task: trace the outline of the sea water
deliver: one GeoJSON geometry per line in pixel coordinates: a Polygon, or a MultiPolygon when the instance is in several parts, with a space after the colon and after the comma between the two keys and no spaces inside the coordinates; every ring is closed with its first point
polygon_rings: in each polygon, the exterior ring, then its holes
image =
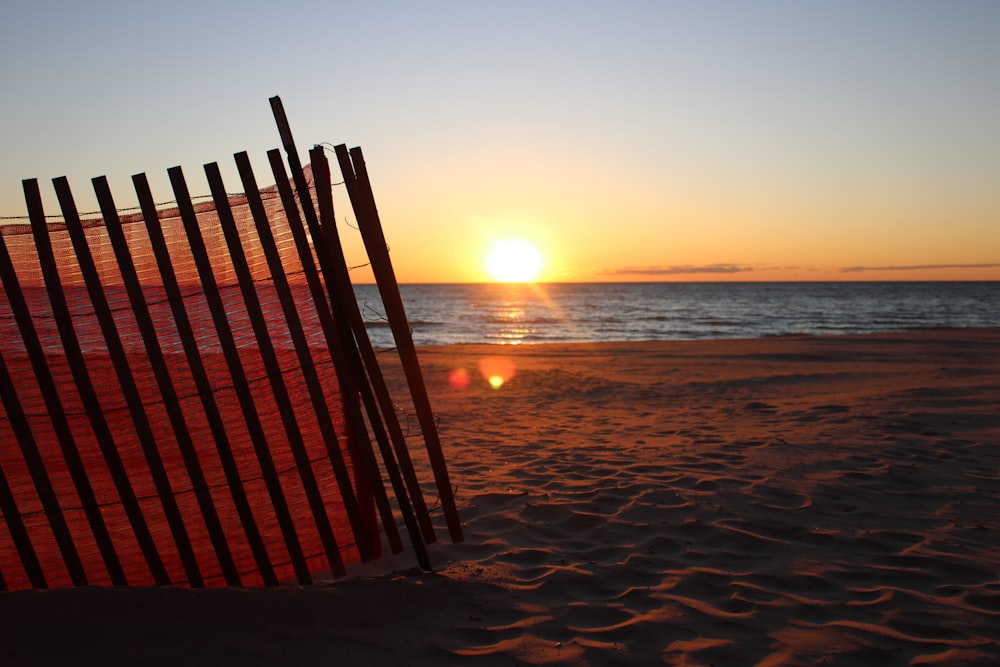
{"type": "MultiPolygon", "coordinates": [[[[402,284],[400,289],[413,339],[417,345],[476,343],[499,344],[741,338],[805,334],[830,335],[890,331],[926,327],[1000,327],[1000,282],[820,282],[812,283],[602,283],[580,284],[402,284]]],[[[77,286],[64,290],[82,351],[98,352],[107,350],[97,316],[86,289],[77,286]]],[[[392,348],[395,344],[376,285],[355,285],[355,292],[372,345],[392,348]]],[[[206,300],[195,287],[184,297],[187,316],[195,323],[196,343],[204,353],[221,350],[206,300]]],[[[238,285],[221,288],[221,297],[237,347],[255,347],[256,340],[238,285]]],[[[119,334],[128,352],[145,349],[123,287],[106,288],[119,334]]],[[[159,287],[146,292],[161,347],[167,352],[181,352],[182,345],[172,321],[170,304],[159,287]]],[[[26,293],[35,306],[33,320],[46,351],[60,353],[62,343],[43,288],[32,288],[26,293]]],[[[276,348],[291,348],[292,344],[273,285],[258,284],[258,296],[264,307],[269,337],[276,348]]],[[[305,284],[292,287],[309,343],[323,347],[325,339],[305,284]]],[[[0,341],[20,340],[17,322],[0,289],[0,341]]]]}
{"type": "MultiPolygon", "coordinates": [[[[891,331],[925,327],[1000,327],[1000,282],[868,282],[748,283],[692,283],[406,284],[399,286],[415,344],[422,345],[469,343],[495,343],[499,344],[764,337],[797,334],[846,334],[891,331]]],[[[355,289],[373,346],[385,348],[395,344],[375,285],[357,285],[355,289]]]]}

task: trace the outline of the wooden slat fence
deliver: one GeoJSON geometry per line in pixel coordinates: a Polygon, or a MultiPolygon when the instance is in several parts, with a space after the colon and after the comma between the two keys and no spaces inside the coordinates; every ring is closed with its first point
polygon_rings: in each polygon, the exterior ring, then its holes
{"type": "MultiPolygon", "coordinates": [[[[383,534],[393,553],[404,549],[396,520],[401,520],[421,568],[431,569],[425,545],[436,537],[398,418],[358,309],[335,225],[329,164],[322,149],[313,149],[308,169],[300,164],[279,98],[271,99],[289,169],[277,149],[267,153],[275,185],[260,190],[246,152],[234,155],[243,194],[229,195],[217,163],[204,165],[212,201],[195,204],[179,166],[168,171],[175,206],[157,207],[144,173],[132,177],[141,212],[119,214],[106,178],[92,179],[101,216],[80,216],[66,178],[53,179],[62,221],[48,221],[37,180],[23,181],[30,222],[0,228],[0,590],[95,585],[274,586],[285,582],[310,583],[320,571],[342,576],[348,563],[380,557],[383,534]]],[[[452,492],[426,395],[406,370],[451,540],[462,540],[452,492]]],[[[359,223],[369,230],[377,223],[369,182],[352,171],[344,174],[359,223]]],[[[413,355],[401,302],[388,314],[401,354],[413,355]]],[[[383,295],[396,288],[386,252],[371,255],[383,295]]]]}

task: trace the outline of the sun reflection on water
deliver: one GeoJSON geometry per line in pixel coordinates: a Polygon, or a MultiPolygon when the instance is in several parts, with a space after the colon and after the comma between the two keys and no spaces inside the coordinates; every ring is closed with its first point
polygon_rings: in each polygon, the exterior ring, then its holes
{"type": "Polygon", "coordinates": [[[493,309],[490,319],[497,325],[497,330],[488,336],[506,344],[516,344],[530,337],[536,331],[528,323],[528,314],[525,308],[519,304],[511,302],[506,302],[493,309]]]}
{"type": "Polygon", "coordinates": [[[475,322],[464,322],[463,326],[477,326],[477,334],[490,343],[506,345],[546,341],[555,324],[565,327],[573,327],[560,307],[548,294],[549,286],[541,283],[504,285],[492,284],[478,289],[468,305],[476,309],[475,322]]]}

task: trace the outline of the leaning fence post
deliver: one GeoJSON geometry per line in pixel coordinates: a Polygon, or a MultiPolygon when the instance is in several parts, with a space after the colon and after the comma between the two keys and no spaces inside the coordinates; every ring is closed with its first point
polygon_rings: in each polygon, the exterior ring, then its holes
{"type": "MultiPolygon", "coordinates": [[[[424,542],[430,543],[436,539],[431,519],[424,500],[395,410],[354,296],[333,218],[332,198],[317,187],[317,195],[321,208],[325,204],[329,210],[324,221],[318,220],[309,197],[302,198],[302,207],[314,237],[321,238],[326,251],[319,254],[328,283],[332,279],[331,298],[335,307],[340,306],[339,316],[348,320],[344,336],[349,337],[353,334],[356,345],[352,350],[351,361],[359,378],[367,373],[369,383],[360,387],[371,424],[390,475],[394,475],[396,470],[401,470],[405,488],[397,486],[397,479],[392,480],[397,496],[405,500],[408,492],[422,537],[412,537],[419,559],[423,556],[424,542]],[[319,199],[324,193],[327,199],[319,199]]],[[[304,181],[301,165],[283,106],[279,97],[275,96],[270,101],[281,139],[300,190],[304,181]]],[[[317,147],[309,154],[314,163],[314,177],[326,161],[321,147],[317,147]]],[[[408,521],[407,508],[403,505],[404,520],[408,521]]],[[[407,523],[408,531],[414,529],[407,523]]]]}
{"type": "MultiPolygon", "coordinates": [[[[333,260],[332,269],[340,275],[337,282],[347,294],[342,295],[342,300],[351,300],[345,305],[361,356],[368,355],[370,359],[369,369],[370,385],[374,385],[377,392],[385,387],[371,348],[350,283],[347,267],[340,244],[335,225],[329,165],[322,147],[316,147],[310,153],[311,163],[317,187],[317,198],[320,228],[327,249],[337,251],[329,254],[333,260]]],[[[380,412],[371,393],[371,386],[365,386],[365,400],[369,407],[370,417],[383,460],[420,565],[427,570],[432,569],[413,505],[417,504],[430,524],[430,518],[417,485],[412,504],[399,470],[404,461],[397,462],[382,423],[379,419],[380,412]]],[[[395,413],[390,411],[385,417],[386,424],[391,424],[396,417],[395,413]]],[[[405,462],[406,469],[413,475],[412,465],[407,458],[405,462]]],[[[401,448],[405,453],[405,443],[398,441],[397,452],[401,448]]],[[[357,372],[363,376],[364,370],[361,364],[357,364],[357,372]]]]}
{"type": "MultiPolygon", "coordinates": [[[[313,249],[307,237],[293,191],[288,181],[288,176],[278,150],[268,151],[268,156],[285,212],[316,312],[337,377],[345,418],[351,431],[350,436],[356,438],[367,438],[367,433],[353,433],[355,428],[364,429],[365,425],[355,394],[359,393],[367,408],[370,402],[368,384],[362,381],[355,382],[352,373],[360,379],[354,354],[356,350],[342,319],[335,319],[334,309],[339,317],[343,312],[342,303],[328,301],[313,254],[313,249]]],[[[372,498],[382,517],[386,536],[394,554],[402,551],[402,543],[390,512],[386,514],[383,508],[388,505],[387,496],[384,504],[380,498],[380,487],[372,487],[372,498]]],[[[373,484],[378,482],[379,471],[373,461],[365,457],[363,468],[373,484]]],[[[373,430],[378,438],[378,419],[370,419],[373,430]]],[[[373,541],[371,549],[376,552],[380,546],[373,541]]],[[[357,446],[363,450],[366,446],[363,440],[357,446]]],[[[321,240],[314,235],[313,244],[321,240]]]]}
{"type": "Polygon", "coordinates": [[[374,198],[360,147],[351,149],[349,157],[345,146],[341,145],[335,149],[381,296],[409,387],[442,502],[442,506],[452,540],[457,543],[464,540],[452,489],[435,422],[403,304],[375,204],[374,198]]]}
{"type": "MultiPolygon", "coordinates": [[[[340,345],[335,345],[330,349],[338,354],[342,351],[343,363],[335,365],[345,393],[350,392],[345,401],[346,415],[357,431],[356,435],[367,440],[367,431],[357,398],[359,391],[366,404],[373,426],[378,422],[377,409],[373,414],[366,385],[364,367],[360,357],[359,344],[363,341],[353,333],[352,319],[357,306],[339,244],[321,228],[280,99],[274,96],[270,101],[288,159],[306,223],[316,245],[317,256],[329,294],[334,326],[340,345]],[[341,263],[345,268],[341,272],[341,263]]],[[[370,445],[360,448],[379,512],[394,554],[402,550],[402,544],[374,457],[370,455],[370,445]]]]}

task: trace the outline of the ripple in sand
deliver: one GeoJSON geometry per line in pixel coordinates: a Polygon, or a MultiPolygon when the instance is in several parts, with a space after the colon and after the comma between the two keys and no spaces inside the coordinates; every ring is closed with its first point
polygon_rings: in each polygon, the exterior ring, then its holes
{"type": "Polygon", "coordinates": [[[567,608],[565,613],[560,615],[559,620],[565,624],[568,629],[575,632],[594,633],[606,633],[620,630],[634,623],[641,616],[620,605],[610,606],[581,603],[571,603],[567,608]]]}
{"type": "Polygon", "coordinates": [[[787,510],[795,510],[809,508],[812,504],[812,499],[796,491],[763,483],[752,484],[753,502],[770,509],[787,510]]]}
{"type": "Polygon", "coordinates": [[[669,664],[688,665],[722,665],[741,664],[745,659],[738,642],[727,638],[697,637],[696,639],[676,641],[667,646],[663,654],[663,661],[669,664]]]}
{"type": "Polygon", "coordinates": [[[926,536],[906,532],[890,530],[876,530],[869,530],[857,537],[855,543],[858,549],[862,549],[872,553],[888,554],[900,554],[913,547],[926,542],[926,536]]]}
{"type": "Polygon", "coordinates": [[[997,585],[991,584],[972,589],[964,598],[964,602],[970,605],[981,612],[985,612],[991,615],[1000,616],[1000,592],[997,585]]]}
{"type": "Polygon", "coordinates": [[[677,509],[691,506],[692,502],[687,498],[674,490],[658,488],[651,488],[642,490],[634,494],[629,507],[635,507],[647,511],[652,508],[659,509],[677,509]]]}

